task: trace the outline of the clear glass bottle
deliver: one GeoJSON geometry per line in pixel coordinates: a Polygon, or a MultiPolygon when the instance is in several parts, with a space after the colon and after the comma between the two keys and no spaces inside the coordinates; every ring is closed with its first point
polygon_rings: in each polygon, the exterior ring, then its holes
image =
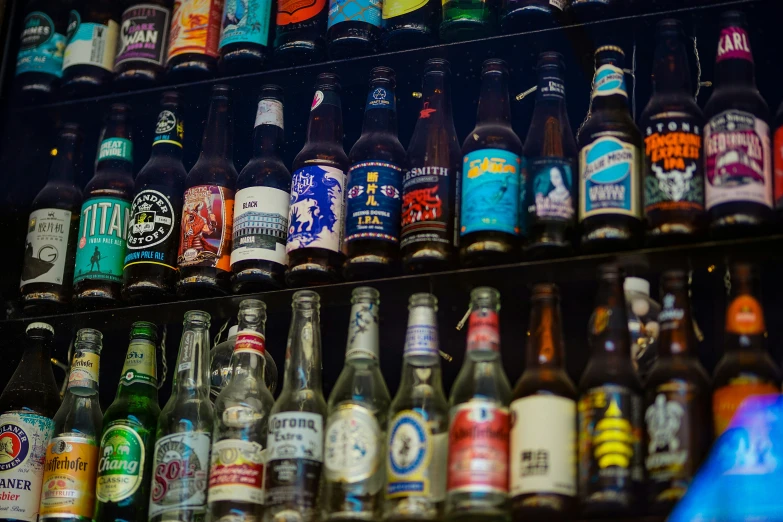
{"type": "MultiPolygon", "coordinates": [[[[229,328],[228,338],[224,341],[215,345],[210,352],[210,397],[213,403],[221,391],[228,383],[231,377],[232,371],[231,361],[239,327],[237,324],[229,328]]],[[[270,392],[274,395],[277,388],[278,380],[278,369],[272,356],[268,351],[264,350],[264,357],[266,361],[264,369],[264,380],[270,392]]]]}

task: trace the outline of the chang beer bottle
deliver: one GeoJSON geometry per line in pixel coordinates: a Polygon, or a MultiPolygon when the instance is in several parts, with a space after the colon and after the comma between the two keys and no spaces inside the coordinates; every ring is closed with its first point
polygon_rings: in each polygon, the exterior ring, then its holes
{"type": "Polygon", "coordinates": [[[156,423],[159,415],[156,369],[156,351],[157,329],[153,323],[137,322],[132,325],[129,345],[115,399],[104,414],[104,428],[101,436],[96,491],[97,498],[95,520],[106,521],[147,522],[147,513],[156,423]]]}
{"type": "Polygon", "coordinates": [[[99,405],[98,392],[99,359],[102,346],[102,334],[97,330],[85,328],[77,332],[74,357],[71,366],[66,394],[60,407],[54,418],[56,435],[50,440],[46,451],[39,517],[39,521],[51,520],[66,521],[91,520],[94,514],[95,502],[95,482],[99,463],[98,450],[98,437],[101,432],[103,416],[99,405]]]}

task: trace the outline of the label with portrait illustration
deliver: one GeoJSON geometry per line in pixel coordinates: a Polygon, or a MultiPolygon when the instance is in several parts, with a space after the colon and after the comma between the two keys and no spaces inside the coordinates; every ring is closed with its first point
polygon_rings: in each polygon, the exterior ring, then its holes
{"type": "Polygon", "coordinates": [[[774,168],[775,178],[774,182],[775,192],[775,205],[777,209],[783,209],[783,125],[776,130],[774,137],[774,168]]]}
{"type": "Polygon", "coordinates": [[[168,59],[187,53],[203,54],[215,58],[219,56],[218,48],[221,34],[221,21],[225,0],[175,0],[169,42],[168,59]]]}
{"type": "Polygon", "coordinates": [[[446,472],[448,449],[448,433],[433,434],[428,422],[419,410],[402,410],[396,414],[389,424],[389,438],[387,458],[387,498],[416,497],[428,497],[434,502],[444,500],[446,490],[446,472]]]}
{"type": "Polygon", "coordinates": [[[138,383],[147,385],[157,387],[156,356],[156,345],[147,339],[133,339],[130,343],[123,367],[121,379],[119,384],[123,386],[127,386],[138,383]]]}
{"type": "Polygon", "coordinates": [[[254,186],[241,189],[236,194],[234,213],[231,265],[247,260],[260,261],[269,261],[283,265],[287,265],[286,243],[288,230],[288,219],[290,195],[283,190],[271,187],[262,187],[254,186]]]}
{"type": "Polygon", "coordinates": [[[120,29],[119,46],[115,61],[115,66],[130,61],[151,63],[163,67],[166,57],[165,52],[169,37],[169,30],[171,23],[171,10],[159,5],[140,3],[131,6],[123,12],[120,29]]]}
{"type": "Polygon", "coordinates": [[[111,421],[105,429],[101,438],[96,485],[96,496],[99,502],[118,502],[132,496],[139,488],[144,479],[145,447],[144,441],[137,431],[141,426],[131,420],[123,420],[111,421]]]}
{"type": "Polygon", "coordinates": [[[598,68],[595,75],[592,94],[593,98],[598,97],[617,95],[628,97],[624,71],[616,66],[610,64],[606,64],[598,68]]]}
{"type": "Polygon", "coordinates": [[[535,158],[526,158],[525,165],[526,174],[525,179],[527,186],[526,193],[527,199],[526,208],[521,211],[526,213],[528,226],[534,225],[538,223],[569,223],[573,220],[575,213],[573,169],[573,162],[565,158],[549,157],[537,157],[535,158]]]}
{"type": "Polygon", "coordinates": [[[580,156],[580,176],[579,221],[598,215],[617,214],[641,218],[641,196],[639,184],[640,178],[640,151],[634,144],[612,137],[604,136],[596,139],[581,149],[580,156]]]}
{"type": "Polygon", "coordinates": [[[98,466],[98,447],[95,440],[78,436],[61,436],[52,438],[47,447],[41,496],[40,517],[64,517],[69,516],[88,519],[93,518],[95,501],[94,488],[98,466]]]}
{"type": "Polygon", "coordinates": [[[401,185],[402,169],[395,165],[381,161],[365,161],[353,165],[350,169],[348,175],[346,210],[346,230],[345,243],[357,240],[373,239],[395,243],[399,242],[401,202],[401,185]]]}
{"type": "Polygon", "coordinates": [[[155,446],[149,512],[149,517],[155,517],[169,511],[186,509],[202,515],[206,512],[208,477],[210,458],[211,433],[191,431],[166,435],[157,440],[155,446]]]}
{"type": "Polygon", "coordinates": [[[34,210],[29,216],[25,250],[20,287],[33,283],[46,283],[62,285],[65,271],[72,213],[67,210],[48,208],[34,210]]]}
{"type": "Polygon", "coordinates": [[[212,446],[208,494],[209,502],[228,501],[235,501],[256,504],[263,504],[263,492],[264,458],[263,447],[258,443],[235,439],[225,439],[217,442],[212,446]]]}
{"type": "Polygon", "coordinates": [[[139,264],[154,264],[175,270],[177,263],[177,253],[176,246],[179,236],[175,231],[178,223],[177,210],[181,204],[177,196],[170,196],[171,187],[149,185],[136,194],[131,205],[131,222],[127,240],[127,251],[123,267],[139,264]]]}
{"type": "Polygon", "coordinates": [[[303,248],[321,248],[334,252],[339,252],[341,248],[343,230],[345,175],[343,171],[334,167],[319,165],[302,167],[295,172],[292,179],[288,225],[288,232],[286,249],[287,253],[303,248]]]}
{"type": "Polygon", "coordinates": [[[308,21],[316,17],[321,11],[327,7],[327,0],[279,0],[277,4],[276,26],[287,26],[308,21]]]}
{"type": "Polygon", "coordinates": [[[361,405],[348,403],[339,405],[328,419],[325,436],[324,472],[328,481],[351,484],[366,480],[373,476],[381,467],[383,454],[382,450],[383,444],[381,428],[374,414],[367,408],[361,405]]]}
{"type": "Polygon", "coordinates": [[[517,216],[518,210],[521,158],[511,151],[496,149],[479,149],[465,155],[463,159],[463,170],[461,224],[460,232],[462,236],[475,232],[484,231],[502,232],[515,235],[519,233],[517,216]]]}
{"type": "Polygon", "coordinates": [[[748,34],[742,27],[736,26],[731,26],[722,28],[719,38],[718,49],[716,59],[716,64],[728,59],[739,59],[753,62],[753,58],[749,43],[748,34]]]}
{"type": "Polygon", "coordinates": [[[130,217],[130,202],[116,198],[101,196],[87,199],[82,206],[75,264],[74,283],[87,279],[121,283],[126,247],[128,227],[130,217]]]}
{"type": "Polygon", "coordinates": [[[308,412],[288,411],[275,414],[270,417],[267,441],[267,461],[265,487],[265,504],[270,505],[293,503],[304,509],[313,509],[316,505],[318,487],[322,471],[324,435],[323,426],[324,420],[321,414],[308,412]]]}
{"type": "Polygon", "coordinates": [[[426,6],[428,2],[425,0],[384,0],[382,7],[382,18],[385,20],[411,13],[426,6]]]}
{"type": "Polygon", "coordinates": [[[364,22],[376,27],[380,27],[382,19],[382,4],[381,0],[330,0],[330,4],[328,16],[328,29],[339,23],[348,21],[364,22]]]}
{"type": "Polygon", "coordinates": [[[455,173],[449,171],[449,167],[424,166],[413,167],[404,174],[402,180],[402,189],[401,248],[420,242],[431,242],[451,245],[454,239],[448,234],[449,220],[452,211],[449,205],[450,179],[455,173]]]}
{"type": "Polygon", "coordinates": [[[213,185],[201,185],[185,189],[183,211],[181,218],[180,245],[177,261],[179,268],[192,266],[213,267],[226,271],[230,271],[230,257],[234,203],[234,191],[225,187],[213,185]]]}
{"type": "Polygon", "coordinates": [[[119,30],[119,26],[115,20],[109,20],[107,25],[96,23],[82,23],[80,14],[75,10],[70,10],[67,32],[67,45],[64,52],[63,63],[63,70],[75,65],[90,65],[99,67],[108,71],[113,71],[119,30]]]}
{"type": "Polygon", "coordinates": [[[752,396],[761,395],[778,395],[780,391],[779,387],[773,382],[761,376],[744,373],[730,380],[729,384],[716,389],[713,393],[713,415],[716,438],[723,434],[728,428],[735,414],[746,399],[752,396]]]}
{"type": "Polygon", "coordinates": [[[56,32],[54,22],[46,13],[39,11],[33,11],[25,16],[19,39],[19,50],[17,58],[15,75],[18,75],[31,72],[49,74],[58,78],[62,76],[63,61],[66,44],[66,36],[56,32]]]}

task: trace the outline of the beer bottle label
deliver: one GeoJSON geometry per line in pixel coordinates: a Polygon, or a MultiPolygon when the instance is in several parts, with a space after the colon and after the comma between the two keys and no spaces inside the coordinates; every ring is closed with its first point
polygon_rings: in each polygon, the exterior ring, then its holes
{"type": "Polygon", "coordinates": [[[72,362],[68,380],[68,389],[74,388],[81,389],[97,389],[98,385],[98,381],[100,357],[98,353],[77,349],[72,362]]]}
{"type": "Polygon", "coordinates": [[[448,452],[447,490],[450,493],[508,493],[509,432],[510,426],[508,409],[500,407],[493,401],[473,399],[468,402],[460,404],[452,409],[449,431],[448,452]]]}
{"type": "Polygon", "coordinates": [[[262,333],[249,329],[239,331],[237,335],[233,352],[234,354],[249,353],[263,357],[266,349],[265,346],[265,337],[262,333]]]}
{"type": "Polygon", "coordinates": [[[198,514],[204,514],[206,510],[211,434],[203,432],[185,432],[162,436],[156,441],[155,445],[149,513],[150,519],[168,511],[191,510],[198,514]]]}
{"type": "Polygon", "coordinates": [[[35,283],[46,283],[62,285],[64,276],[70,232],[72,212],[66,210],[46,208],[33,211],[29,217],[24,260],[20,286],[35,283]]]}
{"type": "Polygon", "coordinates": [[[263,504],[263,492],[264,460],[263,447],[258,443],[235,439],[227,439],[216,442],[212,447],[208,497],[210,503],[221,501],[245,502],[255,504],[263,504]]]}
{"type": "Polygon", "coordinates": [[[364,406],[353,404],[340,404],[328,419],[325,440],[324,472],[327,480],[334,482],[353,484],[366,480],[375,475],[382,465],[383,451],[382,431],[374,414],[364,406]]]}
{"type": "Polygon", "coordinates": [[[641,219],[640,171],[640,150],[634,145],[614,137],[605,136],[598,138],[584,147],[580,153],[580,201],[579,216],[580,222],[592,216],[620,214],[641,219]]]}
{"type": "Polygon", "coordinates": [[[222,33],[219,46],[221,48],[232,43],[250,43],[264,46],[268,46],[269,21],[271,9],[271,0],[225,0],[222,19],[222,33]]]}
{"type": "Polygon", "coordinates": [[[60,78],[62,74],[64,52],[66,47],[66,36],[56,32],[54,22],[46,13],[39,11],[34,11],[26,15],[20,37],[20,48],[17,56],[16,75],[32,72],[48,74],[60,78]]]}
{"type": "Polygon", "coordinates": [[[221,31],[221,18],[225,0],[175,0],[169,44],[168,59],[187,53],[200,54],[215,58],[219,56],[218,48],[221,31]]]}
{"type": "Polygon", "coordinates": [[[52,438],[48,445],[44,470],[41,497],[40,518],[53,517],[59,518],[69,516],[89,519],[93,518],[95,501],[94,490],[98,466],[98,447],[95,440],[79,436],[61,436],[52,438]]]}
{"type": "Polygon", "coordinates": [[[234,210],[233,236],[232,240],[231,265],[248,260],[258,260],[269,261],[287,266],[286,242],[288,230],[288,218],[290,194],[277,188],[256,186],[241,189],[237,192],[234,210]]]}
{"type": "Polygon", "coordinates": [[[155,387],[157,390],[156,363],[155,354],[156,346],[151,342],[145,339],[131,340],[124,364],[119,384],[122,386],[128,386],[134,384],[139,383],[155,387]]]}
{"type": "Polygon", "coordinates": [[[466,351],[475,351],[482,350],[499,352],[500,347],[499,320],[497,312],[492,309],[474,310],[470,315],[466,351]]]}
{"type": "Polygon", "coordinates": [[[0,514],[3,518],[35,522],[39,511],[47,444],[54,433],[55,424],[53,420],[29,411],[8,411],[0,415],[0,514]]]}
{"type": "Polygon", "coordinates": [[[573,497],[577,495],[576,434],[576,402],[567,398],[548,395],[534,395],[515,400],[511,404],[510,464],[510,493],[512,497],[531,494],[555,494],[573,497]]]}
{"type": "MultiPolygon", "coordinates": [[[[600,97],[618,95],[622,96],[626,98],[628,97],[625,79],[625,74],[623,70],[613,65],[605,64],[598,68],[595,77],[592,95],[593,98],[600,97]]],[[[578,0],[573,0],[575,4],[578,3],[578,0]]]]}
{"type": "Polygon", "coordinates": [[[747,33],[742,27],[733,26],[723,28],[720,35],[716,59],[716,63],[729,59],[739,59],[753,62],[753,56],[750,47],[747,33]]]}
{"type": "Polygon", "coordinates": [[[124,260],[124,268],[138,264],[153,264],[167,267],[176,270],[176,251],[172,246],[172,242],[176,242],[178,238],[175,232],[177,222],[175,210],[177,206],[166,193],[171,191],[170,187],[156,186],[152,185],[145,188],[135,195],[131,207],[131,222],[127,240],[127,253],[124,260]]]}
{"type": "Polygon", "coordinates": [[[134,495],[139,489],[143,481],[144,467],[146,457],[144,441],[136,429],[139,425],[129,420],[111,421],[105,430],[101,439],[96,486],[96,496],[99,502],[110,502],[117,503],[134,495]]]}
{"type": "Polygon", "coordinates": [[[180,268],[193,266],[217,268],[226,271],[230,271],[230,256],[234,206],[234,191],[225,187],[213,185],[200,185],[186,189],[184,196],[183,214],[181,219],[180,244],[177,263],[180,268]]]}
{"type": "Polygon", "coordinates": [[[493,231],[516,235],[519,233],[517,216],[518,210],[520,173],[521,161],[519,156],[507,150],[493,149],[481,149],[466,154],[463,159],[462,207],[460,236],[481,231],[493,231]]]}
{"type": "Polygon", "coordinates": [[[555,8],[560,11],[564,11],[566,2],[566,0],[549,0],[549,5],[555,8]]]}
{"type": "Polygon", "coordinates": [[[401,200],[401,185],[402,169],[395,165],[381,161],[364,161],[351,166],[348,175],[346,213],[346,243],[357,240],[373,239],[393,243],[399,243],[401,200]]]}
{"type": "Polygon", "coordinates": [[[719,437],[728,429],[735,414],[746,399],[752,396],[761,395],[780,394],[779,387],[774,383],[760,376],[749,373],[744,373],[730,380],[728,384],[715,390],[713,394],[713,415],[715,426],[715,438],[719,437]]]}
{"type": "Polygon", "coordinates": [[[164,109],[159,113],[155,131],[155,136],[153,140],[153,147],[160,144],[170,144],[179,147],[181,150],[184,137],[184,123],[182,119],[177,118],[176,114],[170,110],[164,109]]]}
{"type": "Polygon", "coordinates": [[[705,127],[706,205],[708,210],[720,204],[734,202],[753,202],[772,208],[773,204],[771,139],[769,126],[765,121],[748,112],[732,109],[713,116],[705,127]]]}
{"type": "Polygon", "coordinates": [[[292,180],[288,225],[288,232],[286,250],[288,254],[301,248],[321,248],[334,252],[340,252],[342,243],[345,188],[345,173],[338,168],[320,165],[302,167],[294,173],[292,180]]]}
{"type": "Polygon", "coordinates": [[[446,486],[446,472],[448,449],[448,433],[433,434],[430,426],[423,415],[419,410],[404,410],[397,413],[390,423],[387,465],[387,498],[428,497],[433,503],[445,500],[446,486]]]}
{"type": "Polygon", "coordinates": [[[90,65],[102,68],[109,72],[113,71],[119,30],[119,26],[115,20],[109,20],[107,25],[96,23],[82,23],[81,17],[77,11],[71,10],[69,18],[67,41],[67,45],[64,52],[63,70],[76,65],[90,65]]]}
{"type": "Polygon", "coordinates": [[[377,360],[379,355],[379,345],[378,347],[379,308],[375,304],[358,302],[352,305],[348,334],[348,338],[345,359],[349,360],[357,358],[368,358],[377,360]]]}
{"type": "Polygon", "coordinates": [[[349,21],[364,22],[375,27],[381,27],[382,2],[379,0],[331,0],[328,15],[328,29],[339,23],[349,21]]]}
{"type": "Polygon", "coordinates": [[[263,125],[273,125],[279,127],[280,129],[284,129],[284,119],[283,104],[279,100],[271,99],[261,99],[258,104],[254,128],[263,125]]]}
{"type": "Polygon", "coordinates": [[[121,283],[126,246],[128,226],[130,215],[130,202],[116,198],[101,196],[87,199],[82,206],[75,265],[74,284],[86,279],[121,283]]]}
{"type": "Polygon", "coordinates": [[[775,194],[776,208],[783,209],[783,125],[776,130],[774,137],[774,160],[775,182],[774,180],[775,194]]]}
{"type": "Polygon", "coordinates": [[[140,3],[131,6],[123,12],[119,38],[120,46],[115,61],[115,66],[122,64],[129,61],[151,63],[163,67],[166,58],[165,51],[169,36],[171,12],[168,8],[159,5],[140,3]]]}
{"type": "Polygon", "coordinates": [[[132,153],[133,151],[133,146],[132,141],[124,138],[112,137],[103,140],[99,148],[97,161],[99,162],[105,160],[123,160],[132,163],[133,159],[132,153]]]}
{"type": "Polygon", "coordinates": [[[276,26],[287,26],[308,21],[316,17],[327,5],[327,0],[314,0],[307,2],[302,2],[299,0],[279,0],[276,21],[276,26]]]}
{"type": "Polygon", "coordinates": [[[574,219],[575,207],[573,195],[573,177],[572,162],[566,158],[546,157],[525,159],[525,181],[527,185],[526,194],[530,197],[522,211],[528,215],[527,223],[534,225],[540,223],[569,223],[574,219]]]}
{"type": "Polygon", "coordinates": [[[386,0],[382,2],[382,19],[385,20],[411,13],[426,6],[429,0],[386,0]]]}
{"type": "Polygon", "coordinates": [[[402,182],[402,213],[401,248],[420,242],[433,242],[451,245],[454,239],[448,235],[449,218],[452,211],[449,206],[450,173],[448,167],[422,166],[424,167],[414,167],[404,174],[402,182]]]}
{"type": "Polygon", "coordinates": [[[738,335],[763,335],[766,331],[764,315],[763,309],[760,302],[752,296],[746,294],[737,296],[729,305],[726,316],[726,332],[738,335]]]}

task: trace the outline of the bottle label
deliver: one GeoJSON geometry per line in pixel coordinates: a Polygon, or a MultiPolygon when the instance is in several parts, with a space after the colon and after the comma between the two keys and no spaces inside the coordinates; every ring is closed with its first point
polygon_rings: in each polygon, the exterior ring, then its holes
{"type": "Polygon", "coordinates": [[[170,187],[154,186],[149,186],[136,194],[131,205],[131,224],[128,232],[127,247],[128,251],[124,261],[124,267],[137,264],[154,264],[176,270],[176,251],[171,247],[172,243],[178,239],[175,230],[177,222],[175,210],[177,206],[166,193],[170,191],[170,187]]]}
{"type": "Polygon", "coordinates": [[[779,394],[780,390],[773,382],[769,382],[758,376],[750,374],[743,374],[731,380],[728,385],[721,387],[714,391],[712,400],[716,439],[728,429],[735,414],[746,399],[752,396],[761,395],[779,394]]]}
{"type": "Polygon", "coordinates": [[[377,360],[379,353],[378,341],[379,313],[379,308],[374,302],[359,302],[353,304],[349,323],[348,338],[345,358],[348,360],[356,358],[369,358],[377,360]]]}
{"type": "Polygon", "coordinates": [[[231,261],[232,266],[239,262],[250,260],[270,261],[282,265],[287,265],[286,242],[288,229],[289,193],[276,188],[255,186],[242,189],[237,192],[234,210],[234,216],[231,261]]]}
{"type": "Polygon", "coordinates": [[[573,497],[577,494],[576,444],[576,402],[568,398],[546,395],[533,395],[513,401],[511,405],[512,424],[510,439],[510,492],[512,497],[537,493],[555,494],[573,497]]]}
{"type": "Polygon", "coordinates": [[[237,335],[233,352],[234,354],[243,353],[249,353],[263,357],[265,350],[265,337],[262,333],[248,329],[239,331],[237,335]]]}
{"type": "Polygon", "coordinates": [[[430,427],[422,414],[416,410],[403,410],[395,415],[390,424],[387,467],[387,498],[414,497],[429,497],[435,503],[445,498],[446,482],[445,472],[448,449],[448,433],[433,435],[430,427]]]}
{"type": "Polygon", "coordinates": [[[122,375],[120,379],[120,385],[127,386],[138,383],[149,385],[157,388],[155,345],[149,341],[144,339],[138,339],[130,342],[123,368],[122,375]]]}
{"type": "Polygon", "coordinates": [[[608,503],[630,506],[634,499],[634,488],[643,481],[642,422],[642,409],[641,398],[626,387],[610,384],[590,389],[582,395],[579,401],[579,453],[580,493],[585,504],[608,503]]]}
{"type": "Polygon", "coordinates": [[[783,209],[783,125],[776,130],[774,137],[774,160],[775,182],[774,180],[775,194],[776,208],[783,209]]]}
{"type": "Polygon", "coordinates": [[[328,481],[352,484],[366,480],[375,475],[382,463],[382,431],[376,418],[370,410],[357,404],[341,404],[330,416],[327,423],[325,442],[325,475],[328,481]]]}
{"type": "Polygon", "coordinates": [[[447,490],[451,493],[508,493],[509,431],[510,426],[508,409],[500,407],[493,401],[475,399],[452,408],[448,442],[449,450],[447,480],[447,490]]]}
{"type": "Polygon", "coordinates": [[[180,244],[177,261],[179,268],[195,266],[216,268],[230,272],[230,256],[234,206],[234,191],[225,187],[213,185],[200,185],[186,189],[184,196],[183,214],[181,219],[180,244]]]}
{"type": "Polygon", "coordinates": [[[565,85],[563,79],[559,76],[548,76],[542,78],[538,85],[537,94],[537,98],[541,99],[556,100],[563,100],[565,97],[565,85]]]}
{"type": "Polygon", "coordinates": [[[425,0],[387,0],[382,3],[382,18],[385,20],[411,13],[426,6],[428,2],[425,0]]]}
{"type": "Polygon", "coordinates": [[[406,331],[406,338],[404,348],[404,356],[437,356],[439,351],[438,327],[430,324],[409,324],[406,331]]]}
{"type": "Polygon", "coordinates": [[[498,313],[493,310],[485,309],[483,310],[476,310],[472,312],[469,319],[469,323],[467,343],[467,351],[484,350],[499,352],[500,345],[499,324],[498,313]]]}
{"type": "Polygon", "coordinates": [[[708,210],[720,204],[731,202],[753,202],[772,208],[773,204],[772,171],[772,157],[769,127],[766,122],[747,112],[736,110],[729,110],[712,117],[705,127],[706,205],[708,210]]]}
{"type": "Polygon", "coordinates": [[[463,169],[461,225],[460,232],[462,236],[475,232],[484,231],[502,232],[515,235],[519,234],[517,214],[518,213],[520,172],[521,161],[519,156],[509,151],[497,149],[481,149],[468,153],[463,160],[463,169]]]}
{"type": "Polygon", "coordinates": [[[749,295],[740,295],[731,302],[727,310],[726,328],[726,332],[738,335],[763,335],[766,331],[763,308],[757,299],[749,295]]]}
{"type": "Polygon", "coordinates": [[[393,111],[396,111],[396,98],[393,92],[383,87],[377,87],[369,92],[368,95],[364,111],[374,109],[385,109],[393,111]]]}
{"type": "Polygon", "coordinates": [[[120,46],[115,61],[115,66],[129,61],[144,62],[162,66],[165,60],[165,48],[168,41],[169,34],[171,11],[165,7],[153,4],[139,3],[123,11],[120,32],[120,46]]]}
{"type": "Polygon", "coordinates": [[[565,7],[566,0],[549,0],[549,4],[560,11],[564,11],[565,7]]]}
{"type": "Polygon", "coordinates": [[[98,152],[98,162],[112,159],[124,160],[133,163],[133,145],[130,140],[123,138],[114,138],[108,138],[103,140],[98,152]]]}
{"type": "Polygon", "coordinates": [[[525,179],[528,185],[526,192],[530,197],[525,210],[529,223],[569,223],[574,219],[575,209],[573,194],[574,182],[573,177],[572,162],[564,158],[548,157],[528,158],[525,163],[526,174],[525,179]]]}
{"type": "Polygon", "coordinates": [[[448,235],[449,218],[452,214],[449,205],[449,198],[450,176],[448,167],[423,166],[412,168],[404,174],[402,182],[402,215],[401,248],[420,242],[431,242],[451,245],[454,239],[448,235]]]}
{"type": "Polygon", "coordinates": [[[94,440],[85,437],[73,436],[59,436],[51,439],[47,448],[39,517],[51,516],[62,517],[67,515],[91,519],[94,513],[95,496],[93,486],[96,480],[98,456],[98,448],[94,440]]]}
{"type": "Polygon", "coordinates": [[[328,16],[328,28],[345,21],[365,22],[375,27],[380,27],[381,21],[382,2],[379,0],[331,0],[328,16]]]}
{"type": "Polygon", "coordinates": [[[219,45],[220,49],[229,44],[246,42],[263,46],[268,46],[269,20],[272,3],[268,0],[225,0],[222,19],[222,33],[219,45]]]}
{"type": "Polygon", "coordinates": [[[212,447],[208,497],[210,503],[222,501],[246,502],[254,504],[263,504],[264,455],[262,446],[258,443],[235,439],[227,439],[216,442],[212,447]]]}
{"type": "Polygon", "coordinates": [[[56,32],[54,22],[47,14],[39,11],[35,11],[28,14],[25,18],[23,28],[20,35],[20,48],[17,58],[16,75],[32,72],[50,74],[58,78],[62,77],[63,60],[66,43],[66,37],[56,32]]]}
{"type": "Polygon", "coordinates": [[[327,0],[279,0],[276,21],[277,26],[286,26],[303,22],[308,21],[316,17],[327,5],[327,0]]]}
{"type": "Polygon", "coordinates": [[[101,439],[96,487],[96,496],[99,502],[119,502],[130,497],[137,492],[143,481],[145,454],[145,445],[143,440],[132,424],[125,425],[118,422],[129,422],[124,420],[111,422],[105,430],[101,439]]]}
{"type": "Polygon", "coordinates": [[[219,55],[218,47],[221,31],[221,18],[225,0],[175,0],[169,44],[168,59],[187,53],[202,54],[216,59],[219,55]]]}
{"type": "Polygon", "coordinates": [[[616,66],[607,64],[600,67],[597,71],[595,77],[592,96],[594,97],[620,95],[626,98],[628,97],[624,71],[616,66]]]}
{"type": "Polygon", "coordinates": [[[210,433],[200,432],[184,432],[164,436],[156,441],[153,467],[149,517],[154,517],[166,512],[186,509],[202,514],[206,512],[207,490],[211,437],[210,433]]]}
{"type": "Polygon", "coordinates": [[[182,120],[177,118],[176,114],[170,110],[164,109],[158,116],[155,132],[155,136],[153,140],[153,146],[160,144],[171,144],[182,148],[184,136],[184,124],[182,120]]]}
{"type": "Polygon", "coordinates": [[[748,35],[744,29],[736,26],[723,28],[720,35],[716,60],[716,64],[728,59],[739,59],[753,62],[753,56],[749,44],[748,35]]]}
{"type": "Polygon", "coordinates": [[[343,228],[345,181],[344,171],[334,167],[315,165],[301,168],[294,173],[292,180],[286,252],[289,254],[296,250],[304,248],[321,248],[334,252],[340,252],[343,228]]]}
{"type": "Polygon", "coordinates": [[[99,366],[100,358],[98,353],[77,349],[72,362],[68,380],[68,388],[97,389],[98,385],[99,366]]]}
{"type": "Polygon", "coordinates": [[[36,522],[40,503],[47,445],[54,432],[54,420],[26,411],[12,411],[0,414],[0,516],[7,519],[23,520],[27,522],[36,522]]]}
{"type": "Polygon", "coordinates": [[[640,193],[639,180],[640,152],[636,146],[613,137],[601,137],[584,147],[580,153],[580,187],[581,193],[579,215],[580,221],[593,216],[611,214],[620,214],[640,218],[640,193]]]}
{"type": "Polygon", "coordinates": [[[273,125],[279,127],[280,129],[284,129],[284,118],[283,105],[281,101],[272,99],[263,99],[258,102],[256,117],[254,127],[257,127],[261,125],[273,125]]]}
{"type": "Polygon", "coordinates": [[[82,207],[75,265],[74,284],[86,279],[114,282],[122,282],[123,263],[126,249],[127,234],[130,217],[130,202],[116,198],[100,196],[86,200],[82,207]]]}
{"type": "Polygon", "coordinates": [[[67,40],[67,45],[64,52],[63,65],[63,70],[76,65],[91,65],[100,67],[110,72],[113,70],[119,31],[119,26],[115,20],[109,20],[107,25],[95,23],[82,23],[78,11],[72,10],[69,17],[67,40]]]}
{"type": "Polygon", "coordinates": [[[348,176],[346,213],[347,213],[345,242],[370,239],[380,240],[397,244],[399,240],[401,200],[400,186],[402,169],[395,165],[380,161],[367,161],[355,164],[350,168],[348,176]]]}
{"type": "Polygon", "coordinates": [[[269,506],[293,503],[301,509],[315,509],[323,460],[323,448],[324,436],[322,415],[316,413],[288,411],[272,415],[269,422],[269,432],[267,440],[267,462],[265,486],[265,504],[269,506]]]}
{"type": "Polygon", "coordinates": [[[46,283],[62,285],[65,271],[72,213],[67,210],[47,208],[33,211],[29,217],[23,268],[20,286],[33,283],[46,283]]]}

